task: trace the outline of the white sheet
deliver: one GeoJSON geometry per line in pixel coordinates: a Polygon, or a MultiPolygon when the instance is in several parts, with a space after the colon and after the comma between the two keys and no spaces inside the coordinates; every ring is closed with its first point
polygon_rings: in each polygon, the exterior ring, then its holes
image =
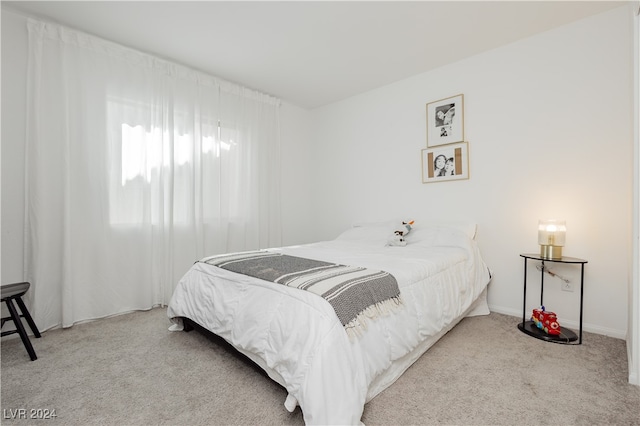
{"type": "Polygon", "coordinates": [[[400,286],[403,305],[392,314],[369,321],[366,332],[358,339],[350,340],[329,304],[323,299],[311,293],[237,274],[202,263],[195,263],[178,284],[168,309],[169,318],[187,317],[222,337],[258,364],[288,390],[287,409],[292,410],[296,401],[301,406],[306,424],[359,424],[364,408],[364,404],[389,385],[436,340],[459,321],[483,292],[490,278],[488,269],[481,258],[475,242],[459,233],[447,230],[403,247],[389,247],[369,241],[345,239],[277,249],[286,254],[384,270],[394,275],[400,286]]]}

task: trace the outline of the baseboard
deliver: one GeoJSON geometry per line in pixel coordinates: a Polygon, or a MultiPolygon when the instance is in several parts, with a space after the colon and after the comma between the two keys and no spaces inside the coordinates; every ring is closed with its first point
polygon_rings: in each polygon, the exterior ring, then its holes
{"type": "MultiPolygon", "coordinates": [[[[589,332],[615,338],[626,340],[627,336],[626,330],[617,330],[583,322],[583,331],[589,332]]],[[[489,304],[489,307],[492,312],[513,316],[522,319],[522,311],[500,306],[489,304]]],[[[560,325],[576,330],[579,329],[579,321],[563,320],[560,325]]]]}
{"type": "Polygon", "coordinates": [[[522,318],[522,310],[515,310],[508,308],[503,307],[490,304],[489,303],[489,308],[491,312],[494,312],[502,314],[507,315],[513,316],[518,318],[522,318]]]}

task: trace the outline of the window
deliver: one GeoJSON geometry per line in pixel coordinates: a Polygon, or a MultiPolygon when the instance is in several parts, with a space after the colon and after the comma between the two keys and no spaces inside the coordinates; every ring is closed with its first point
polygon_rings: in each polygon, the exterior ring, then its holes
{"type": "Polygon", "coordinates": [[[172,128],[163,128],[155,124],[164,121],[152,119],[161,114],[154,114],[151,107],[128,100],[110,99],[108,104],[110,152],[109,164],[110,174],[109,209],[111,225],[129,225],[147,223],[159,224],[170,220],[173,224],[188,223],[196,215],[200,215],[206,221],[211,221],[221,216],[238,214],[238,192],[241,178],[233,179],[235,167],[240,165],[237,153],[238,130],[231,128],[223,128],[218,120],[207,116],[196,121],[186,113],[178,111],[171,115],[172,128]],[[232,204],[225,204],[226,215],[222,213],[221,204],[224,200],[232,204]]]}

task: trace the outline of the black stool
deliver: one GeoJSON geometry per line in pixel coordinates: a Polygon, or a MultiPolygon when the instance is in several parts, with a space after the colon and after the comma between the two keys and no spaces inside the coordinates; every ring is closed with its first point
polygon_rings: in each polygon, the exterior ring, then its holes
{"type": "Polygon", "coordinates": [[[15,323],[16,330],[1,332],[1,336],[5,336],[11,334],[18,333],[32,361],[36,360],[37,358],[21,320],[21,317],[25,318],[36,338],[40,338],[41,336],[37,328],[22,299],[22,297],[28,290],[30,286],[30,282],[23,282],[4,285],[1,286],[1,302],[5,302],[10,313],[10,317],[1,318],[0,329],[6,321],[11,320],[15,323]],[[19,314],[13,303],[13,299],[17,303],[23,315],[19,314]]]}

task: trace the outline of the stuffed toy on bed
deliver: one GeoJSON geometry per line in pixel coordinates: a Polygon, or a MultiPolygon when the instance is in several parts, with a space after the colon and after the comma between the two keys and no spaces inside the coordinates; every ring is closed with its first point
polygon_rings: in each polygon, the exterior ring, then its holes
{"type": "Polygon", "coordinates": [[[411,230],[414,223],[413,219],[412,221],[406,222],[403,221],[401,225],[395,230],[393,234],[389,239],[386,246],[406,246],[405,238],[411,230]]]}

